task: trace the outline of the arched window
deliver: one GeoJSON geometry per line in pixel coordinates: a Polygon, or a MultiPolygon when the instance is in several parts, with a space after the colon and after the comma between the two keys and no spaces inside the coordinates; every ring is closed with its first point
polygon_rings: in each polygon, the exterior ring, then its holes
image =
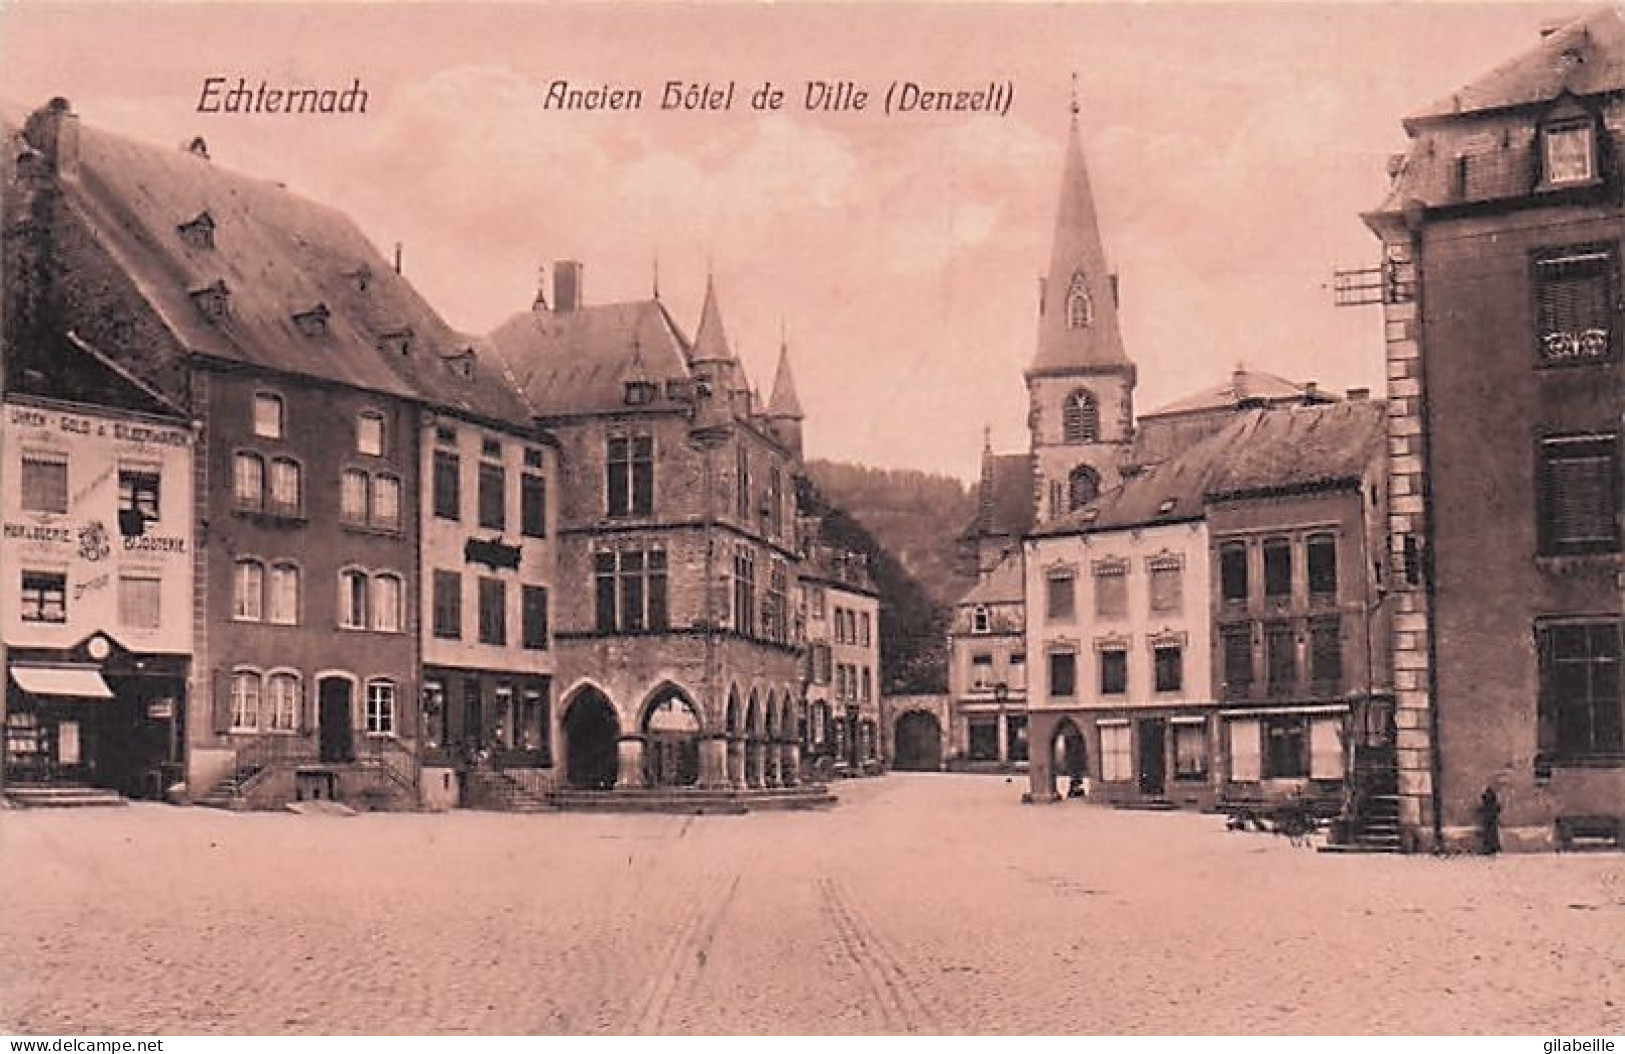
{"type": "Polygon", "coordinates": [[[985,634],[990,632],[990,617],[988,608],[984,605],[978,605],[972,612],[972,633],[985,634]]]}
{"type": "Polygon", "coordinates": [[[234,458],[234,498],[236,506],[241,509],[258,511],[264,507],[264,482],[265,466],[261,456],[252,452],[237,452],[234,458]]]}
{"type": "Polygon", "coordinates": [[[264,596],[264,566],[258,560],[242,559],[236,562],[234,577],[233,619],[259,622],[264,616],[263,600],[264,596]]]}
{"type": "Polygon", "coordinates": [[[302,466],[291,458],[280,457],[272,460],[270,467],[269,507],[271,511],[287,515],[298,515],[302,506],[302,466]]]}
{"type": "Polygon", "coordinates": [[[259,726],[260,709],[261,675],[255,670],[243,669],[233,672],[231,687],[231,727],[233,731],[256,731],[259,726]]]}
{"type": "Polygon", "coordinates": [[[1084,329],[1092,323],[1093,308],[1082,271],[1075,273],[1068,288],[1066,303],[1066,325],[1068,329],[1084,329]]]}
{"type": "Polygon", "coordinates": [[[1099,441],[1099,414],[1097,401],[1090,391],[1080,388],[1069,394],[1063,406],[1063,421],[1064,441],[1070,443],[1091,443],[1099,441]]]}
{"type": "Polygon", "coordinates": [[[297,724],[297,717],[301,701],[300,682],[297,674],[283,671],[273,673],[266,679],[265,688],[267,707],[267,728],[272,731],[295,731],[297,724]]]}
{"type": "Polygon", "coordinates": [[[341,572],[339,596],[339,625],[344,628],[363,629],[367,627],[369,589],[368,584],[368,577],[364,571],[349,569],[341,572]]]}
{"type": "Polygon", "coordinates": [[[397,632],[401,629],[403,588],[402,579],[397,575],[386,573],[375,576],[372,581],[372,612],[371,627],[375,630],[387,632],[397,632]]]}
{"type": "Polygon", "coordinates": [[[1068,488],[1069,510],[1076,510],[1092,502],[1099,493],[1100,483],[1098,474],[1087,465],[1079,465],[1071,471],[1068,478],[1068,488]]]}
{"type": "Polygon", "coordinates": [[[269,622],[281,625],[297,625],[300,595],[299,582],[299,568],[291,562],[278,562],[271,566],[269,574],[269,587],[266,617],[269,622]]]}

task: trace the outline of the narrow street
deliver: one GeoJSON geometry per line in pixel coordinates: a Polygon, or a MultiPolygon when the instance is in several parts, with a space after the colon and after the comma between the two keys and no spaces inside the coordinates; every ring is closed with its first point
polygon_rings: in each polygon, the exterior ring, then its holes
{"type": "Polygon", "coordinates": [[[1322,855],[1268,835],[1227,832],[1220,817],[1114,811],[1080,804],[1023,808],[1018,785],[996,777],[900,774],[838,785],[842,803],[834,812],[740,817],[374,814],[342,819],[163,808],[1,813],[0,1029],[30,1033],[825,1033],[1619,1033],[1625,1026],[1625,859],[1617,854],[1428,858],[1322,855]]]}

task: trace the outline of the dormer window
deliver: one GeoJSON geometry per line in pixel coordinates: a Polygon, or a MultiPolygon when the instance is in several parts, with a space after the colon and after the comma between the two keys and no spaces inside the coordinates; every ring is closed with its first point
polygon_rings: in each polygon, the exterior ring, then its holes
{"type": "Polygon", "coordinates": [[[1543,175],[1545,185],[1555,187],[1588,183],[1597,177],[1596,152],[1596,139],[1594,123],[1588,116],[1551,121],[1541,129],[1543,175]]]}
{"type": "Polygon", "coordinates": [[[372,274],[369,266],[363,264],[347,275],[355,285],[358,291],[366,292],[371,284],[372,274]]]}
{"type": "Polygon", "coordinates": [[[1080,329],[1088,327],[1093,321],[1093,306],[1088,292],[1084,274],[1080,270],[1072,276],[1066,298],[1066,325],[1068,329],[1080,329]]]}
{"type": "Polygon", "coordinates": [[[229,301],[229,290],[224,280],[219,280],[204,288],[191,291],[190,296],[204,317],[212,322],[217,322],[225,316],[229,301]]]}
{"type": "Polygon", "coordinates": [[[302,334],[308,337],[316,337],[326,335],[329,330],[330,313],[325,304],[319,303],[314,307],[306,312],[297,313],[292,316],[293,321],[302,334]]]}
{"type": "Polygon", "coordinates": [[[990,614],[988,608],[984,605],[978,605],[972,611],[972,632],[976,634],[986,634],[990,632],[990,614]]]}
{"type": "Polygon", "coordinates": [[[404,358],[410,356],[414,334],[412,329],[408,327],[398,330],[384,333],[378,337],[377,346],[382,353],[397,355],[404,358]]]}
{"type": "Polygon", "coordinates": [[[467,348],[462,351],[443,356],[442,360],[447,367],[458,376],[464,379],[472,379],[474,364],[475,354],[472,348],[467,348]]]}
{"type": "Polygon", "coordinates": [[[208,212],[204,211],[192,220],[179,225],[177,229],[184,244],[193,249],[202,250],[211,250],[215,248],[214,232],[215,224],[208,212]]]}
{"type": "Polygon", "coordinates": [[[658,384],[645,380],[634,380],[626,382],[624,400],[627,406],[643,406],[652,403],[657,397],[660,390],[658,384]]]}

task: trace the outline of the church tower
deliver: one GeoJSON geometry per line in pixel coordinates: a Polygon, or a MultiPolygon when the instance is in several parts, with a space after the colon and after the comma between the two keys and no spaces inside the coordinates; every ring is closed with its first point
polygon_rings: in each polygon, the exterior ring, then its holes
{"type": "Polygon", "coordinates": [[[1126,355],[1119,330],[1116,279],[1107,269],[1080,139],[1077,102],[1074,94],[1050,267],[1041,289],[1037,352],[1025,375],[1029,394],[1029,422],[1036,502],[1035,522],[1041,524],[1090,502],[1098,493],[1119,485],[1132,438],[1135,367],[1126,355]]]}

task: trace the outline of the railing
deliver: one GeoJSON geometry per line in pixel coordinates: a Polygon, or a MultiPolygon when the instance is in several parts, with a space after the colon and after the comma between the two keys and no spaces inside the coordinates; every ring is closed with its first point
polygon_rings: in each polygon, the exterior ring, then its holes
{"type": "Polygon", "coordinates": [[[415,793],[418,788],[415,776],[417,771],[416,758],[398,739],[385,736],[363,736],[357,744],[356,758],[359,763],[376,767],[405,790],[415,793]]]}
{"type": "Polygon", "coordinates": [[[245,792],[248,786],[276,767],[307,758],[311,750],[307,738],[302,736],[274,734],[257,736],[251,741],[236,750],[233,775],[237,779],[236,793],[239,797],[245,792]]]}

